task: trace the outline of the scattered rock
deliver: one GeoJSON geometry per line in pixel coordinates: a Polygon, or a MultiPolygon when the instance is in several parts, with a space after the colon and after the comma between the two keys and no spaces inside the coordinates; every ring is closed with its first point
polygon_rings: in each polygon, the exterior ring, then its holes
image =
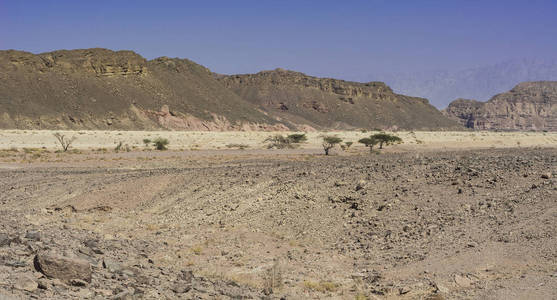
{"type": "Polygon", "coordinates": [[[84,281],[79,279],[71,279],[69,282],[70,285],[74,286],[83,287],[87,285],[87,282],[84,281]]]}
{"type": "Polygon", "coordinates": [[[132,294],[128,291],[123,291],[113,296],[111,299],[116,300],[131,300],[133,299],[132,294]]]}
{"type": "Polygon", "coordinates": [[[174,292],[179,294],[186,293],[191,290],[192,287],[191,284],[179,283],[177,283],[170,289],[174,292]]]}
{"type": "Polygon", "coordinates": [[[25,275],[20,275],[16,280],[14,287],[17,289],[26,291],[31,292],[35,291],[38,287],[38,284],[32,276],[28,274],[23,274],[25,275]]]}
{"type": "Polygon", "coordinates": [[[81,280],[87,282],[91,282],[92,274],[90,265],[87,261],[78,259],[63,257],[54,252],[39,252],[34,259],[34,265],[36,270],[51,278],[56,278],[68,283],[72,280],[81,280]]]}
{"type": "Polygon", "coordinates": [[[29,231],[25,234],[25,238],[30,240],[39,241],[41,238],[41,236],[39,232],[37,231],[29,231]]]}
{"type": "Polygon", "coordinates": [[[463,288],[470,288],[473,282],[472,280],[465,276],[459,275],[458,274],[454,276],[454,280],[457,285],[463,288]]]}
{"type": "Polygon", "coordinates": [[[548,172],[549,173],[545,173],[541,175],[541,178],[544,179],[548,179],[552,177],[552,174],[548,172]]]}
{"type": "Polygon", "coordinates": [[[46,290],[50,289],[51,285],[48,279],[46,278],[40,278],[38,281],[38,288],[46,290]]]}
{"type": "Polygon", "coordinates": [[[123,268],[121,264],[115,261],[108,258],[104,258],[102,264],[103,268],[107,269],[109,272],[114,273],[118,273],[122,272],[123,268]]]}
{"type": "Polygon", "coordinates": [[[4,233],[0,233],[0,247],[9,246],[12,240],[9,236],[8,234],[4,233]]]}

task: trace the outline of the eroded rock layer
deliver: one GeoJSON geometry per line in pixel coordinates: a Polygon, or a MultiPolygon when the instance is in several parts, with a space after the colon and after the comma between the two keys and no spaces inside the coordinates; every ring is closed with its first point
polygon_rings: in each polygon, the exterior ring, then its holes
{"type": "Polygon", "coordinates": [[[219,80],[227,87],[271,116],[296,123],[304,123],[316,128],[353,129],[357,128],[404,129],[428,129],[451,128],[457,127],[456,123],[446,118],[425,99],[395,94],[384,82],[376,82],[360,83],[328,78],[319,78],[306,75],[302,73],[279,69],[271,71],[265,71],[253,74],[226,76],[218,76],[219,80]]]}

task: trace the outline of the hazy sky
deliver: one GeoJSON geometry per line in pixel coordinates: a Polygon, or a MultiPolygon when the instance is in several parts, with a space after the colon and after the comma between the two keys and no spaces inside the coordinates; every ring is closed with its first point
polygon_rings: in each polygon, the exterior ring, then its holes
{"type": "Polygon", "coordinates": [[[219,73],[248,73],[279,67],[301,71],[313,75],[338,77],[366,81],[365,74],[375,74],[387,72],[409,72],[436,69],[454,69],[478,66],[513,58],[544,58],[555,59],[557,55],[557,1],[468,0],[458,1],[445,0],[433,1],[417,0],[321,1],[244,1],[240,0],[216,1],[41,1],[0,0],[0,49],[18,49],[36,53],[54,50],[97,47],[133,50],[149,59],[161,56],[189,58],[219,73]]]}

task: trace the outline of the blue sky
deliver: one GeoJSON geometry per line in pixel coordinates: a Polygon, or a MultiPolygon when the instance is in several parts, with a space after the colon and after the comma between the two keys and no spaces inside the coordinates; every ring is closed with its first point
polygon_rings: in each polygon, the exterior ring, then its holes
{"type": "Polygon", "coordinates": [[[18,49],[36,53],[54,50],[97,47],[133,50],[149,59],[161,56],[189,58],[219,73],[249,73],[279,67],[301,71],[311,75],[336,77],[364,81],[379,79],[364,77],[374,74],[389,72],[411,72],[438,69],[457,69],[483,65],[514,58],[557,59],[557,1],[496,1],[404,0],[334,1],[264,1],[76,1],[14,1],[0,0],[0,49],[18,49]]]}

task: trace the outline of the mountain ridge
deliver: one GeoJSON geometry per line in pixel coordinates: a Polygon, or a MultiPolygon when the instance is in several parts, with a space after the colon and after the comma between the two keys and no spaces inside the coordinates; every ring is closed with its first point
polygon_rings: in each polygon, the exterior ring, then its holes
{"type": "Polygon", "coordinates": [[[456,123],[446,118],[425,99],[396,94],[383,82],[359,83],[330,78],[317,78],[298,72],[280,69],[244,75],[221,75],[213,73],[205,67],[187,59],[161,57],[149,60],[132,51],[126,50],[114,51],[101,48],[90,49],[59,50],[37,54],[15,50],[0,50],[0,128],[21,129],[93,129],[152,130],[156,129],[175,130],[313,130],[344,129],[441,129],[458,127],[456,123]],[[270,91],[273,99],[260,97],[270,91]],[[275,110],[270,105],[276,103],[284,103],[275,110]]]}
{"type": "Polygon", "coordinates": [[[342,129],[369,128],[394,129],[415,129],[456,128],[455,124],[443,117],[434,107],[430,105],[427,99],[396,94],[392,89],[383,82],[369,82],[363,83],[330,78],[319,78],[299,72],[279,69],[264,71],[253,74],[227,75],[217,75],[217,79],[221,81],[225,86],[270,115],[295,122],[302,120],[306,123],[327,128],[342,129]],[[348,113],[350,118],[344,117],[348,113]]]}

